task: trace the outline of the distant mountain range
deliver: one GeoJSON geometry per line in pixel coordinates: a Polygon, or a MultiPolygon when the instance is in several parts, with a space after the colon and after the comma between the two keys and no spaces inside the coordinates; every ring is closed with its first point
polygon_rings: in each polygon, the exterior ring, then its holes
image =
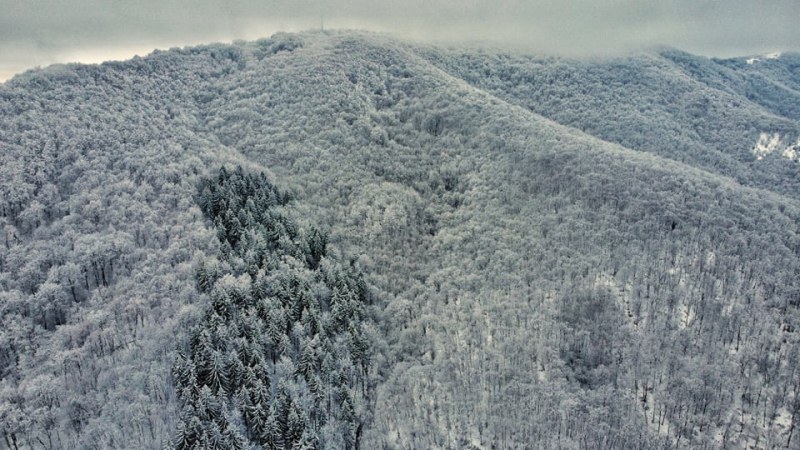
{"type": "Polygon", "coordinates": [[[365,32],[328,31],[277,35],[257,41],[157,51],[143,58],[93,65],[62,65],[29,71],[0,85],[0,397],[0,448],[579,448],[800,448],[800,53],[714,60],[671,49],[607,59],[541,57],[488,48],[432,46],[365,32]]]}

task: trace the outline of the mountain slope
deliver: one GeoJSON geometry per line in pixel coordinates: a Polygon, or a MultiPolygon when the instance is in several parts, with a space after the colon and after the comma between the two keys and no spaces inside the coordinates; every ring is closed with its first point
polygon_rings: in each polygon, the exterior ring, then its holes
{"type": "Polygon", "coordinates": [[[795,119],[694,80],[663,56],[634,58],[622,64],[546,60],[425,48],[370,33],[337,32],[274,36],[257,42],[173,50],[122,63],[52,68],[18,77],[0,87],[5,247],[1,254],[3,309],[1,418],[7,446],[54,442],[54,447],[116,447],[133,439],[138,447],[163,446],[176,430],[179,415],[169,373],[177,348],[169,335],[185,342],[210,300],[195,288],[192,266],[216,253],[219,244],[193,200],[196,180],[218,164],[240,163],[249,171],[267,170],[274,182],[293,193],[297,217],[327,229],[333,249],[352,256],[376,302],[374,314],[387,337],[373,353],[379,379],[372,417],[363,433],[363,448],[629,448],[791,446],[800,407],[798,327],[800,243],[793,162],[773,156],[759,161],[749,152],[758,132],[796,132],[795,119]],[[87,236],[118,244],[119,259],[96,261],[108,250],[82,251],[87,236]],[[682,102],[658,106],[660,121],[636,110],[642,98],[659,105],[669,96],[682,102]],[[562,81],[564,73],[599,74],[593,85],[562,81]],[[713,96],[710,108],[689,115],[686,105],[703,96],[713,96]],[[653,130],[685,136],[676,147],[661,141],[653,130]],[[505,75],[519,71],[535,77],[518,83],[505,75]],[[638,89],[607,87],[631,78],[638,89]],[[42,170],[24,170],[39,160],[42,170]]]}
{"type": "Polygon", "coordinates": [[[734,178],[743,185],[765,188],[797,198],[800,192],[796,149],[800,148],[800,126],[796,108],[800,78],[796,55],[790,54],[755,65],[708,59],[673,50],[664,50],[659,53],[605,60],[579,61],[475,50],[442,50],[425,48],[420,50],[433,63],[456,76],[509,102],[522,106],[568,126],[575,127],[603,139],[636,150],[648,152],[734,178]],[[776,141],[768,150],[762,142],[765,136],[776,141]]]}

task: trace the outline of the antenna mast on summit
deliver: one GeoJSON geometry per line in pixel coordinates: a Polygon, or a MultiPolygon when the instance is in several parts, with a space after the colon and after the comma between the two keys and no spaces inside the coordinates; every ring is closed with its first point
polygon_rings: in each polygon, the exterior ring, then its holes
{"type": "Polygon", "coordinates": [[[321,15],[320,18],[320,30],[324,32],[324,16],[321,15]]]}

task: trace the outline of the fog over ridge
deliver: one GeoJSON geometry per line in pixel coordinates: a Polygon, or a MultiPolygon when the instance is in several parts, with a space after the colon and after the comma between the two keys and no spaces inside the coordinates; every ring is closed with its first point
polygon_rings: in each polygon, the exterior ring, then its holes
{"type": "Polygon", "coordinates": [[[165,2],[149,0],[127,3],[92,0],[59,1],[53,0],[0,0],[0,81],[34,66],[68,62],[98,62],[110,59],[123,59],[155,49],[219,41],[265,37],[279,31],[293,32],[321,28],[358,29],[387,32],[402,38],[440,42],[484,42],[542,53],[575,56],[611,55],[654,46],[669,46],[708,56],[735,56],[800,49],[800,33],[795,32],[800,13],[800,2],[789,0],[762,2],[712,0],[700,2],[689,0],[644,1],[622,0],[538,0],[404,1],[331,0],[323,2],[276,0],[206,0],[165,2]]]}

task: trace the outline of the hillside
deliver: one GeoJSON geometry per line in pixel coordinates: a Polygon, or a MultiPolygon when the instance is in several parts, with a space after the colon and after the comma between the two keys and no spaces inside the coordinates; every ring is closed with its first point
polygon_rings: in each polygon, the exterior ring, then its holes
{"type": "Polygon", "coordinates": [[[793,53],[746,59],[714,60],[668,49],[648,54],[604,60],[573,60],[460,49],[447,50],[421,48],[421,52],[433,63],[449,73],[512,104],[521,106],[562,124],[579,129],[607,141],[681,162],[715,173],[733,178],[740,184],[767,189],[799,198],[800,192],[798,165],[786,161],[798,162],[797,151],[800,147],[800,55],[793,53]]]}
{"type": "Polygon", "coordinates": [[[710,60],[671,50],[615,60],[580,61],[468,49],[442,49],[364,32],[279,34],[261,41],[168,50],[123,62],[59,66],[28,72],[0,85],[0,187],[4,246],[0,247],[0,446],[62,448],[179,447],[196,411],[216,411],[199,420],[229,441],[250,445],[391,448],[797,448],[800,416],[800,235],[800,165],[789,150],[800,133],[794,98],[799,86],[796,54],[756,63],[710,60]],[[233,362],[229,349],[242,355],[243,323],[302,299],[343,359],[356,360],[354,349],[368,348],[361,371],[334,380],[330,363],[321,369],[331,422],[311,416],[312,377],[293,371],[315,326],[296,317],[304,331],[282,318],[286,338],[260,344],[270,357],[240,358],[259,379],[277,380],[255,410],[225,364],[223,381],[188,375],[187,354],[200,371],[208,353],[233,362]],[[263,173],[269,190],[289,193],[272,215],[241,207],[253,193],[248,187],[227,216],[201,192],[224,165],[232,172],[238,164],[247,175],[263,173]],[[363,281],[362,333],[328,327],[336,276],[363,281]],[[208,267],[217,267],[213,280],[236,313],[220,313],[218,297],[201,282],[208,267]],[[283,298],[275,290],[284,272],[306,286],[283,298]],[[311,258],[316,229],[327,238],[327,251],[311,258]],[[368,347],[346,346],[347,333],[366,337],[368,347]],[[199,346],[203,328],[228,330],[199,346]],[[261,295],[281,298],[282,306],[258,307],[261,295]],[[262,229],[271,230],[275,243],[256,246],[262,229]],[[265,282],[262,294],[237,295],[265,282]],[[262,413],[270,433],[252,421],[262,413]]]}

